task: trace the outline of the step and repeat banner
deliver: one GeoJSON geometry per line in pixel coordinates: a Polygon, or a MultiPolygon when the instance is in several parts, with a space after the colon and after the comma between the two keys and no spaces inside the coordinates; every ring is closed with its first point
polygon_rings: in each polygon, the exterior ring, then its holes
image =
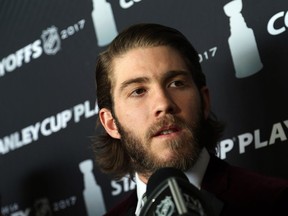
{"type": "Polygon", "coordinates": [[[63,215],[90,216],[101,215],[108,210],[125,195],[135,188],[135,183],[126,178],[116,181],[103,174],[95,167],[93,152],[91,148],[91,137],[97,132],[96,123],[98,110],[95,101],[95,85],[94,76],[96,59],[99,52],[103,51],[115,36],[122,30],[132,24],[143,22],[159,23],[176,28],[185,34],[199,52],[199,57],[211,91],[212,109],[227,126],[224,136],[220,142],[219,157],[233,164],[248,168],[269,175],[288,178],[288,157],[288,98],[288,2],[281,0],[270,1],[266,0],[222,0],[218,1],[210,0],[195,1],[185,0],[178,1],[172,0],[41,0],[0,0],[0,195],[2,216],[24,216],[33,215],[40,216],[63,215]]]}

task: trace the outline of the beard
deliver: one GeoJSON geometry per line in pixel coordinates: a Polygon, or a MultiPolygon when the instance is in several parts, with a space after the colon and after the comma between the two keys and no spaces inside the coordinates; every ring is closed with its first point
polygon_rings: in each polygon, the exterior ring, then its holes
{"type": "MultiPolygon", "coordinates": [[[[122,126],[115,116],[115,122],[121,137],[123,147],[131,159],[131,164],[134,171],[148,178],[158,169],[166,167],[173,167],[181,170],[184,172],[191,168],[196,163],[203,148],[202,138],[204,121],[205,123],[203,112],[200,110],[195,121],[187,123],[181,118],[168,114],[150,127],[145,135],[144,140],[137,136],[130,130],[122,126]],[[165,144],[174,155],[167,160],[165,160],[160,158],[152,152],[150,151],[151,141],[155,133],[164,126],[170,124],[176,125],[184,132],[181,136],[175,139],[165,142],[165,144]]],[[[160,152],[156,154],[162,154],[160,152]]]]}

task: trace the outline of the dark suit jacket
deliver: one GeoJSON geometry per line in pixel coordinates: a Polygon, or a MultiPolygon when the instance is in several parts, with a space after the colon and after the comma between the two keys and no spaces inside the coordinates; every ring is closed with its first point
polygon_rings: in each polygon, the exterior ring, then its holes
{"type": "MultiPolygon", "coordinates": [[[[224,203],[220,216],[247,216],[251,215],[258,216],[268,215],[271,216],[288,215],[288,180],[274,178],[265,176],[236,167],[231,166],[226,162],[215,157],[211,156],[208,167],[202,182],[202,188],[212,194],[224,203]]],[[[107,213],[107,216],[115,215],[119,216],[134,215],[137,203],[137,195],[135,190],[130,195],[107,213]]]]}

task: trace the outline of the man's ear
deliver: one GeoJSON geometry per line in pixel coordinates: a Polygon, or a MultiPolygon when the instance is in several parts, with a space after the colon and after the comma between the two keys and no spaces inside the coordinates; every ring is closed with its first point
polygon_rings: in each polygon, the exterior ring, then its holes
{"type": "Polygon", "coordinates": [[[101,123],[105,129],[108,134],[113,138],[118,139],[122,138],[121,137],[118,131],[118,129],[115,123],[115,121],[112,114],[110,110],[105,108],[102,108],[99,112],[99,118],[101,123]]]}
{"type": "Polygon", "coordinates": [[[211,106],[210,101],[210,97],[209,90],[207,86],[203,86],[205,87],[202,87],[200,93],[202,94],[203,108],[204,115],[205,119],[207,119],[209,115],[211,107],[209,106],[211,106]]]}

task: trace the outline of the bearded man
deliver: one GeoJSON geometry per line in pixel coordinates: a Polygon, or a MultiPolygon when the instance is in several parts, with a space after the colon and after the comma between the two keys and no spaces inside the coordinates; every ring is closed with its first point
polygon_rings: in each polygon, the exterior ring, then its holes
{"type": "Polygon", "coordinates": [[[187,176],[191,184],[212,194],[224,204],[220,215],[247,215],[251,214],[268,215],[284,211],[288,214],[288,181],[264,176],[232,166],[216,157],[217,143],[223,131],[223,126],[211,111],[209,91],[204,74],[199,63],[198,54],[184,35],[177,30],[169,27],[157,24],[138,24],[132,26],[120,33],[103,53],[99,56],[96,67],[97,100],[99,108],[99,119],[106,132],[97,136],[94,145],[96,160],[99,169],[106,173],[111,174],[116,178],[120,178],[128,174],[135,179],[137,187],[135,191],[131,193],[129,197],[110,210],[106,215],[139,215],[141,208],[141,199],[146,190],[146,185],[151,175],[157,170],[164,167],[172,167],[182,170],[187,176]]]}

